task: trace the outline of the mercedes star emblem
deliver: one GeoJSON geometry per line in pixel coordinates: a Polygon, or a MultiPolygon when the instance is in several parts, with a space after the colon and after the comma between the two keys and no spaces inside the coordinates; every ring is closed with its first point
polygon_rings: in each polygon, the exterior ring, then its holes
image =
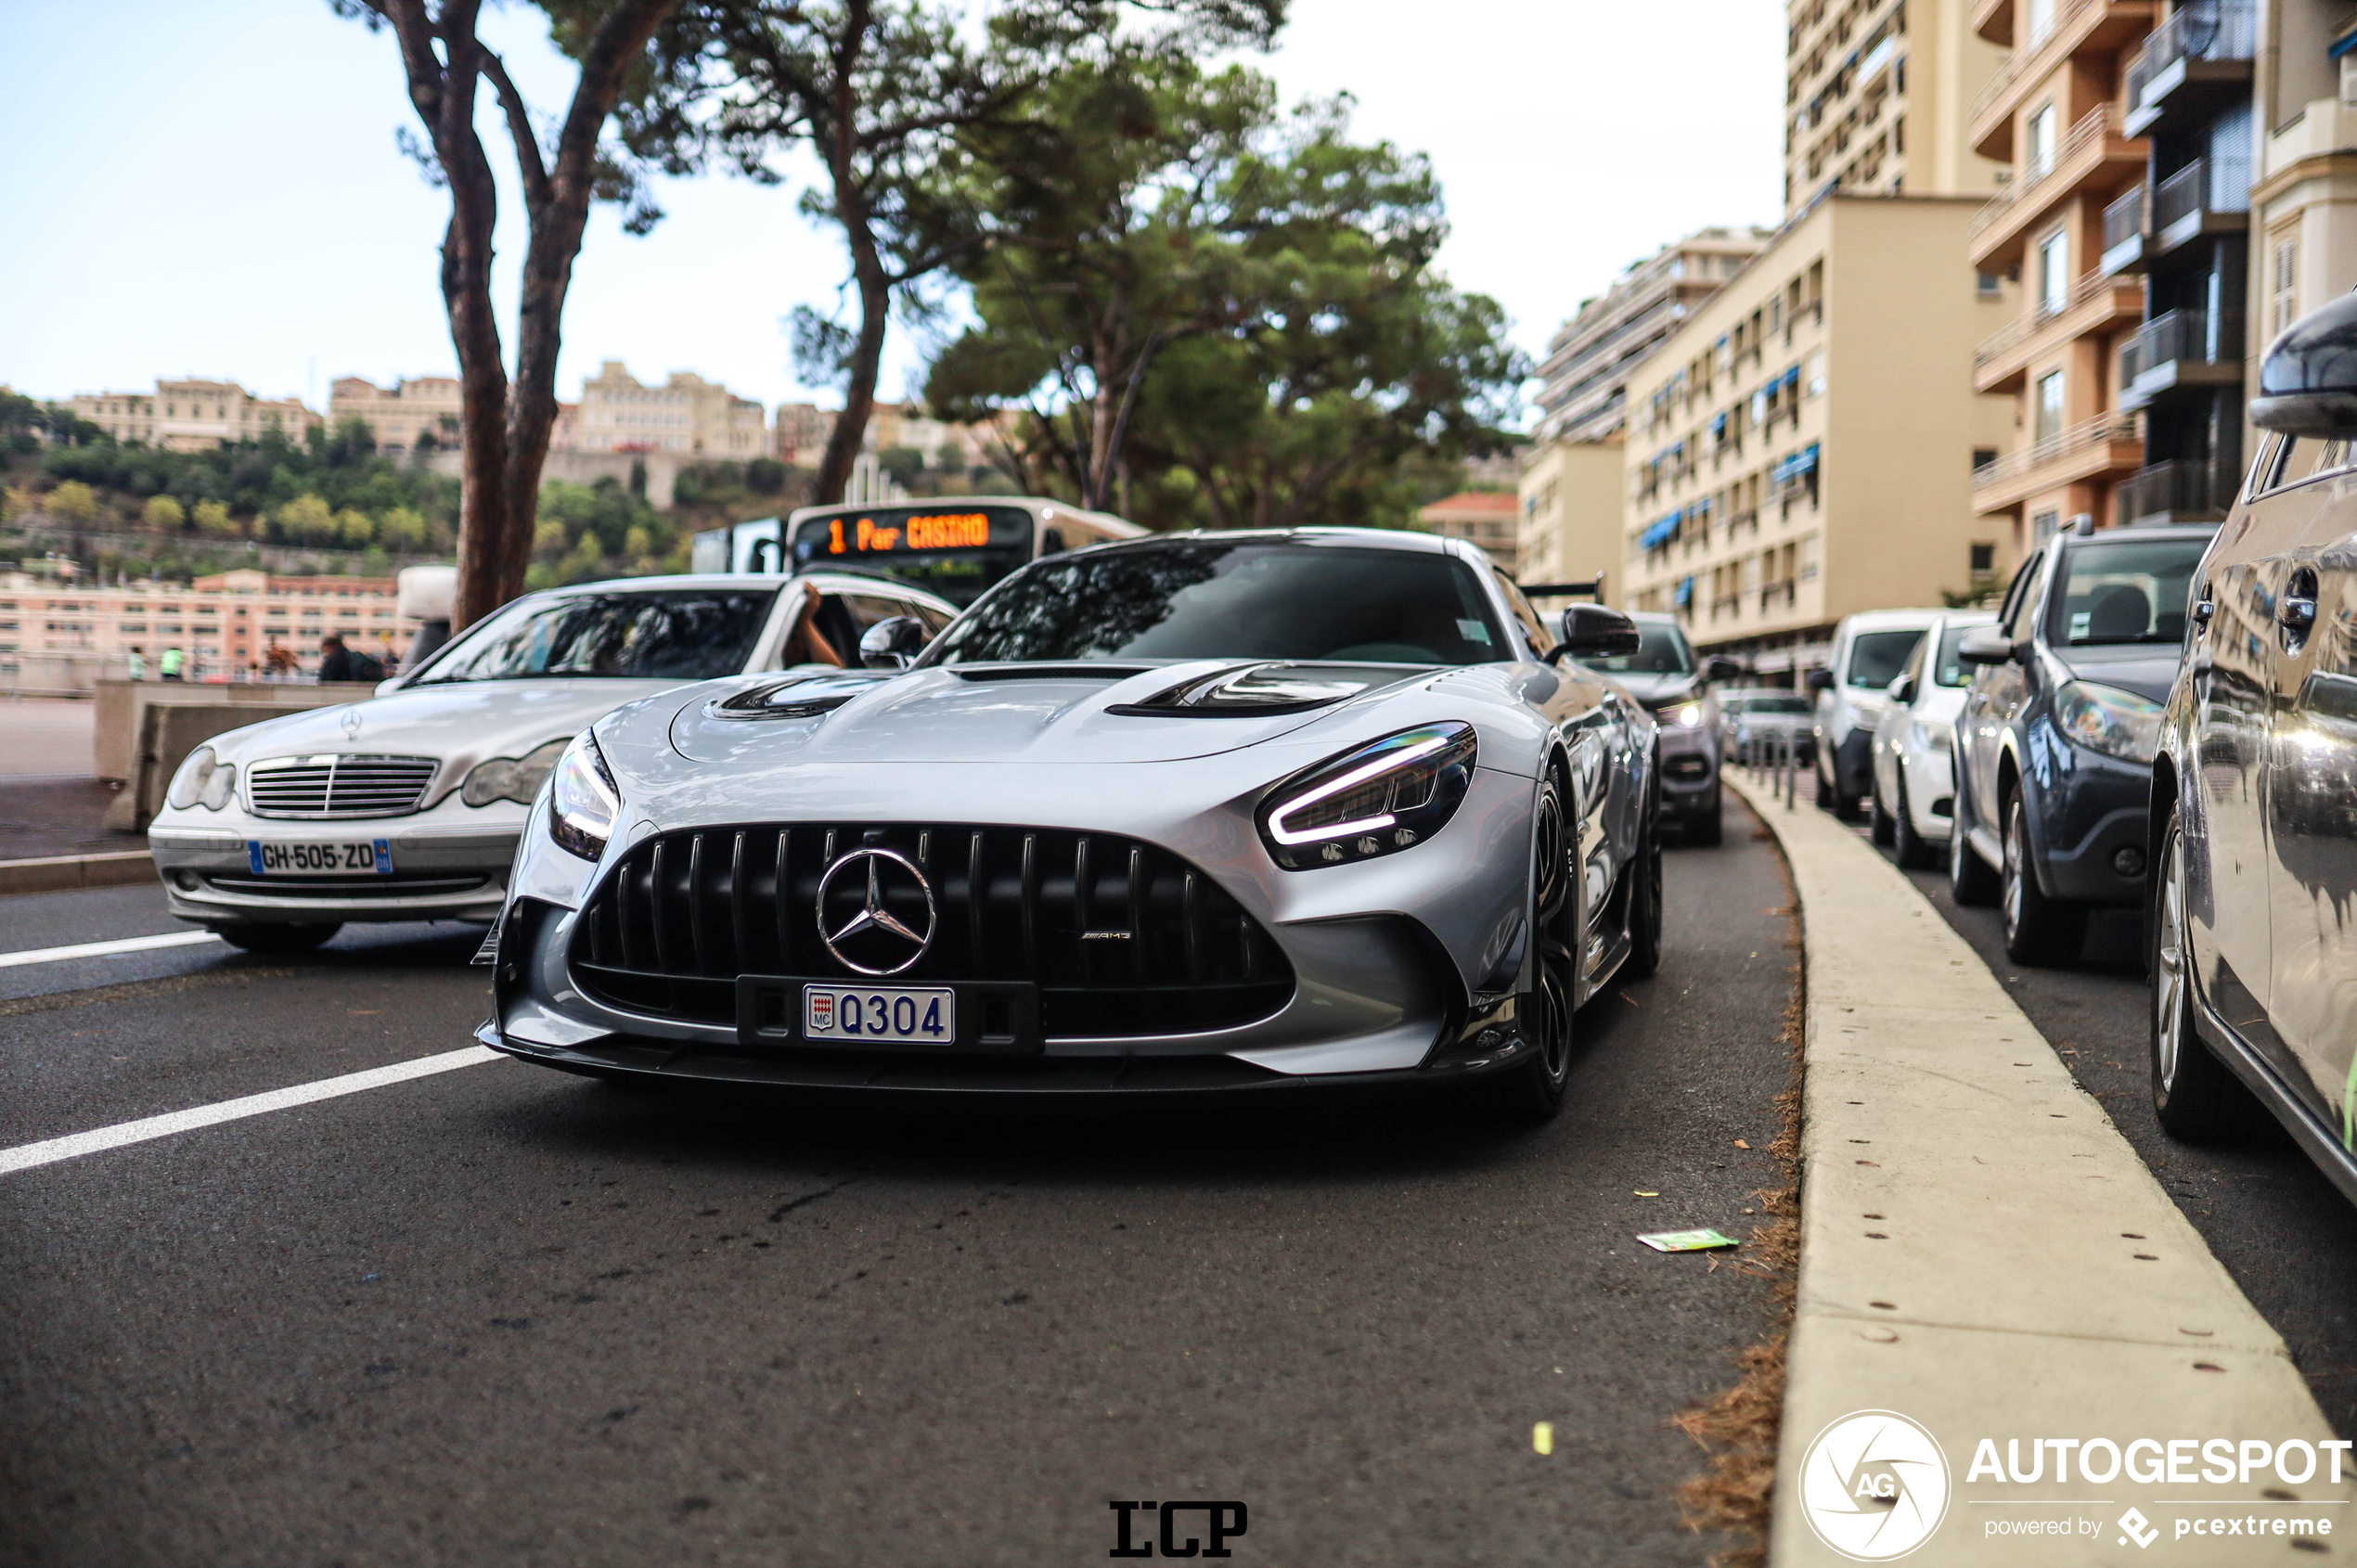
{"type": "Polygon", "coordinates": [[[341,717],[341,725],[348,740],[355,739],[363,725],[363,717],[356,708],[348,709],[341,717]]]}
{"type": "Polygon", "coordinates": [[[935,930],[937,911],[934,893],[921,869],[910,859],[889,848],[865,847],[844,855],[825,870],[815,897],[819,932],[827,950],[849,969],[867,976],[897,974],[916,964],[928,949],[935,930]],[[855,867],[864,867],[865,885],[862,907],[841,924],[830,930],[829,894],[837,879],[855,867]],[[887,889],[903,890],[910,883],[925,903],[922,930],[914,930],[888,907],[887,889]],[[845,950],[850,945],[869,958],[880,958],[906,950],[896,962],[867,963],[845,950]]]}

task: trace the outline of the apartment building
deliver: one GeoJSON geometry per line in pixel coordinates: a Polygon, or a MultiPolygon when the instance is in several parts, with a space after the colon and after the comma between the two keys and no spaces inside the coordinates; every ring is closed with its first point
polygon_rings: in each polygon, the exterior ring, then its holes
{"type": "Polygon", "coordinates": [[[1537,399],[1542,413],[1536,432],[1540,441],[1598,441],[1622,430],[1626,420],[1626,387],[1631,374],[1666,341],[1680,325],[1771,238],[1771,231],[1754,227],[1702,229],[1629,266],[1604,294],[1582,302],[1578,313],[1552,338],[1538,373],[1543,384],[1537,399]]]}
{"type": "Polygon", "coordinates": [[[1964,258],[1967,231],[1981,203],[1970,197],[1873,197],[1836,192],[1819,200],[1698,312],[1631,382],[1626,458],[1625,604],[1680,614],[1695,643],[1773,672],[1817,662],[1835,622],[1854,610],[1938,602],[1994,580],[2000,547],[1975,515],[1971,481],[1977,455],[1998,443],[2011,417],[2007,400],[1974,392],[1970,373],[1974,349],[2008,314],[2003,290],[1982,288],[1964,258]]]}
{"type": "Polygon", "coordinates": [[[2013,46],[2011,58],[1972,107],[1968,132],[1975,148],[2011,164],[2007,186],[1974,219],[1969,251],[1983,277],[2018,279],[2015,317],[1976,349],[1972,382],[1977,391],[2008,397],[2015,409],[2004,441],[1982,452],[1975,474],[1975,504],[2008,561],[2080,515],[2113,521],[2115,490],[2144,466],[2142,430],[2122,395],[2121,356],[2142,331],[2144,242],[2106,243],[2137,233],[2150,146],[2128,125],[2120,96],[2129,69],[2158,17],[2154,0],[1981,0],[1974,19],[1986,38],[2013,46]]]}
{"type": "Polygon", "coordinates": [[[135,582],[109,587],[16,571],[0,574],[0,653],[85,651],[119,659],[135,646],[144,649],[152,670],[163,649],[178,646],[190,658],[192,679],[239,675],[265,662],[273,646],[291,649],[301,668],[316,669],[320,636],[334,632],[353,647],[389,661],[407,647],[418,624],[400,617],[395,580],[338,576],[280,577],[251,569],[198,578],[188,585],[135,582]]]}
{"type": "Polygon", "coordinates": [[[322,419],[297,399],[268,400],[256,398],[236,382],[190,379],[173,380],[159,379],[153,392],[110,392],[74,395],[67,405],[75,415],[98,426],[114,440],[186,452],[209,450],[222,444],[258,440],[267,431],[276,430],[291,441],[301,442],[322,419]]]}
{"type": "Polygon", "coordinates": [[[1622,438],[1616,434],[1600,441],[1559,440],[1540,443],[1526,453],[1517,485],[1516,576],[1526,584],[1578,582],[1604,578],[1604,603],[1625,603],[1623,508],[1625,459],[1622,438]]]}
{"type": "Polygon", "coordinates": [[[2246,385],[2256,385],[2257,361],[2268,342],[2299,317],[2357,287],[2357,0],[2272,0],[2262,10],[2254,63],[2259,165],[2251,196],[2252,286],[2248,304],[2246,385]]]}
{"type": "Polygon", "coordinates": [[[623,362],[607,361],[597,377],[584,379],[582,395],[571,423],[571,450],[592,452],[663,452],[742,461],[766,455],[769,446],[767,422],[761,404],[731,395],[725,387],[689,372],[674,372],[661,387],[641,384],[629,375],[623,362]]]}
{"type": "Polygon", "coordinates": [[[380,451],[396,454],[415,450],[421,437],[431,434],[434,445],[458,446],[463,405],[461,382],[454,377],[436,377],[401,379],[392,388],[381,388],[360,377],[341,377],[331,382],[328,415],[332,425],[353,417],[367,422],[380,451]]]}
{"type": "Polygon", "coordinates": [[[775,410],[772,456],[790,467],[815,467],[831,432],[838,411],[805,403],[781,404],[775,410]]]}
{"type": "Polygon", "coordinates": [[[1499,567],[1512,575],[1518,572],[1520,503],[1515,493],[1505,491],[1462,492],[1419,508],[1420,526],[1432,533],[1470,542],[1488,555],[1499,567]]]}
{"type": "MultiPolygon", "coordinates": [[[[2012,12],[2016,0],[1790,0],[1788,6],[1785,208],[1789,219],[1831,191],[1948,195],[1990,192],[2001,179],[2002,163],[1969,142],[1964,134],[1967,106],[2003,63],[2002,48],[1976,25],[1992,11],[2012,12]]],[[[2027,9],[2072,0],[2018,0],[2027,9]]]]}

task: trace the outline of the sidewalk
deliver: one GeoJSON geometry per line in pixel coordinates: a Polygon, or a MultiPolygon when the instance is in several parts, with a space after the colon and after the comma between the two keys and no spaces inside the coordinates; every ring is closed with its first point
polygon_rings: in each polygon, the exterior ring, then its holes
{"type": "Polygon", "coordinates": [[[0,862],[145,849],[146,836],[114,833],[104,829],[104,818],[116,795],[114,790],[93,776],[92,751],[96,704],[89,700],[31,698],[11,701],[0,696],[0,862]]]}
{"type": "Polygon", "coordinates": [[[97,703],[93,700],[48,698],[27,698],[12,701],[0,692],[0,779],[24,776],[89,776],[94,773],[93,744],[97,703]]]}
{"type": "MultiPolygon", "coordinates": [[[[2129,1533],[2149,1520],[2157,1559],[2174,1564],[2286,1561],[2294,1543],[2271,1526],[2296,1514],[2354,1532],[2351,1466],[2333,1486],[2324,1454],[2310,1483],[2286,1485],[2270,1469],[2225,1483],[2201,1482],[2203,1441],[2321,1444],[2334,1436],[2273,1329],[2260,1317],[2138,1157],[1977,957],[1909,883],[1857,834],[1810,805],[1790,810],[1731,770],[1727,786],[1750,802],[1783,844],[1800,902],[1807,962],[1801,1255],[1771,1545],[1778,1565],[1845,1562],[1810,1526],[1830,1507],[1860,1511],[1807,1456],[1821,1432],[1856,1411],[1897,1412],[1930,1432],[1946,1459],[1945,1518],[1910,1562],[2088,1564],[2144,1560],[2129,1533]],[[2107,1441],[2124,1451],[2137,1440],[2193,1442],[2191,1468],[2157,1485],[2030,1470],[2041,1442],[2107,1441]],[[2038,1481],[1972,1472],[1985,1439],[2038,1481]],[[2208,1521],[2232,1512],[2240,1539],[2209,1537],[2208,1521]]],[[[2347,1552],[2329,1537],[2298,1544],[2347,1552]]]]}

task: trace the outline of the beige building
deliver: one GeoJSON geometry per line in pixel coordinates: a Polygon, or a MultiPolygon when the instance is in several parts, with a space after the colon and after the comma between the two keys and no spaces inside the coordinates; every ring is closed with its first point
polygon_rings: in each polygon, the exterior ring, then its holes
{"type": "Polygon", "coordinates": [[[1539,443],[1527,453],[1518,480],[1517,578],[1526,584],[1580,582],[1604,578],[1604,603],[1625,602],[1623,497],[1626,467],[1622,440],[1617,435],[1603,441],[1562,440],[1539,443]]]}
{"type": "Polygon", "coordinates": [[[2267,343],[2299,317],[2357,287],[2357,0],[2274,0],[2263,8],[2262,31],[2256,49],[2257,177],[2252,195],[2247,386],[2256,386],[2258,362],[2267,343]]]}
{"type": "Polygon", "coordinates": [[[831,432],[838,412],[809,404],[781,404],[776,407],[771,456],[791,467],[815,467],[831,432]]]}
{"type": "Polygon", "coordinates": [[[1509,574],[1517,574],[1521,506],[1516,493],[1504,491],[1475,491],[1457,494],[1420,508],[1418,515],[1422,527],[1433,533],[1472,543],[1509,574]]]}
{"type": "Polygon", "coordinates": [[[1972,350],[2008,313],[2001,294],[1982,290],[1962,259],[1976,199],[1833,195],[1796,222],[1702,309],[1632,380],[1626,456],[1626,605],[1680,613],[1698,645],[1750,655],[1762,670],[1809,662],[1838,618],[1856,610],[1940,602],[1941,590],[1962,591],[1994,575],[1998,545],[1973,512],[1971,480],[1977,452],[1998,443],[2011,418],[2006,401],[1972,391],[1972,350]]]}
{"type": "Polygon", "coordinates": [[[608,361],[598,376],[584,380],[582,396],[571,422],[570,450],[587,452],[660,452],[741,461],[764,456],[769,448],[767,422],[761,404],[731,395],[725,387],[688,372],[674,372],[662,387],[643,385],[629,375],[622,362],[608,361]]]}
{"type": "Polygon", "coordinates": [[[1560,439],[1596,441],[1620,431],[1626,420],[1626,387],[1630,375],[1708,298],[1772,237],[1769,229],[1716,227],[1700,230],[1628,268],[1604,294],[1583,302],[1578,313],[1554,336],[1539,368],[1540,418],[1536,432],[1541,443],[1560,439]]]}
{"type": "Polygon", "coordinates": [[[359,377],[342,377],[331,382],[328,416],[331,424],[355,417],[369,424],[380,450],[396,454],[415,449],[421,436],[431,433],[434,445],[459,446],[463,406],[461,383],[455,377],[403,378],[388,390],[359,377]]]}
{"type": "Polygon", "coordinates": [[[418,626],[399,616],[394,580],[334,576],[282,577],[242,570],[198,579],[187,586],[148,582],[106,587],[19,572],[0,574],[0,653],[87,651],[116,660],[143,648],[151,677],[163,649],[178,646],[189,657],[191,679],[219,676],[263,662],[274,645],[293,649],[303,668],[316,669],[321,636],[333,632],[354,648],[387,660],[406,649],[418,626]]]}
{"type": "Polygon", "coordinates": [[[222,444],[258,440],[268,431],[277,430],[291,441],[301,442],[322,419],[297,399],[267,400],[255,398],[236,382],[191,379],[158,381],[153,393],[109,392],[73,396],[68,404],[73,414],[104,429],[113,440],[187,452],[209,450],[222,444]]]}
{"type": "Polygon", "coordinates": [[[1997,188],[2003,165],[1967,141],[1967,108],[2002,64],[2003,51],[1971,25],[1999,12],[2083,9],[2084,0],[1788,0],[1785,208],[1789,218],[1831,191],[1926,195],[1984,194],[1997,188]]]}

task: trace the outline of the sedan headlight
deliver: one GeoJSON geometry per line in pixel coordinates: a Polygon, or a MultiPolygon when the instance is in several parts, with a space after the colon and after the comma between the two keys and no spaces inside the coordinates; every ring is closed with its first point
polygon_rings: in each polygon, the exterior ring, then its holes
{"type": "Polygon", "coordinates": [[[2056,725],[2070,740],[2100,753],[2143,765],[2150,765],[2155,759],[2164,706],[2128,691],[2073,680],[2063,685],[2054,695],[2054,712],[2056,725]]]}
{"type": "Polygon", "coordinates": [[[1660,715],[1663,721],[1674,726],[1688,728],[1698,727],[1704,723],[1706,714],[1705,704],[1699,701],[1686,701],[1662,710],[1660,715]]]}
{"type": "Polygon", "coordinates": [[[1427,839],[1451,816],[1467,792],[1477,754],[1477,736],[1470,725],[1455,723],[1423,726],[1392,735],[1307,769],[1273,788],[1257,816],[1261,836],[1273,859],[1287,870],[1301,870],[1397,853],[1427,839]]]}
{"type": "Polygon", "coordinates": [[[167,794],[168,803],[180,810],[199,805],[216,811],[226,806],[235,792],[236,765],[220,762],[211,747],[205,746],[191,753],[175,774],[167,794]]]}
{"type": "Polygon", "coordinates": [[[494,758],[480,764],[470,772],[461,787],[461,800],[469,806],[484,806],[503,799],[529,804],[571,740],[560,737],[535,749],[520,759],[494,758]]]}
{"type": "Polygon", "coordinates": [[[619,792],[599,751],[586,731],[568,743],[555,766],[549,803],[550,835],[559,846],[588,861],[599,859],[613,831],[620,809],[619,792]]]}

